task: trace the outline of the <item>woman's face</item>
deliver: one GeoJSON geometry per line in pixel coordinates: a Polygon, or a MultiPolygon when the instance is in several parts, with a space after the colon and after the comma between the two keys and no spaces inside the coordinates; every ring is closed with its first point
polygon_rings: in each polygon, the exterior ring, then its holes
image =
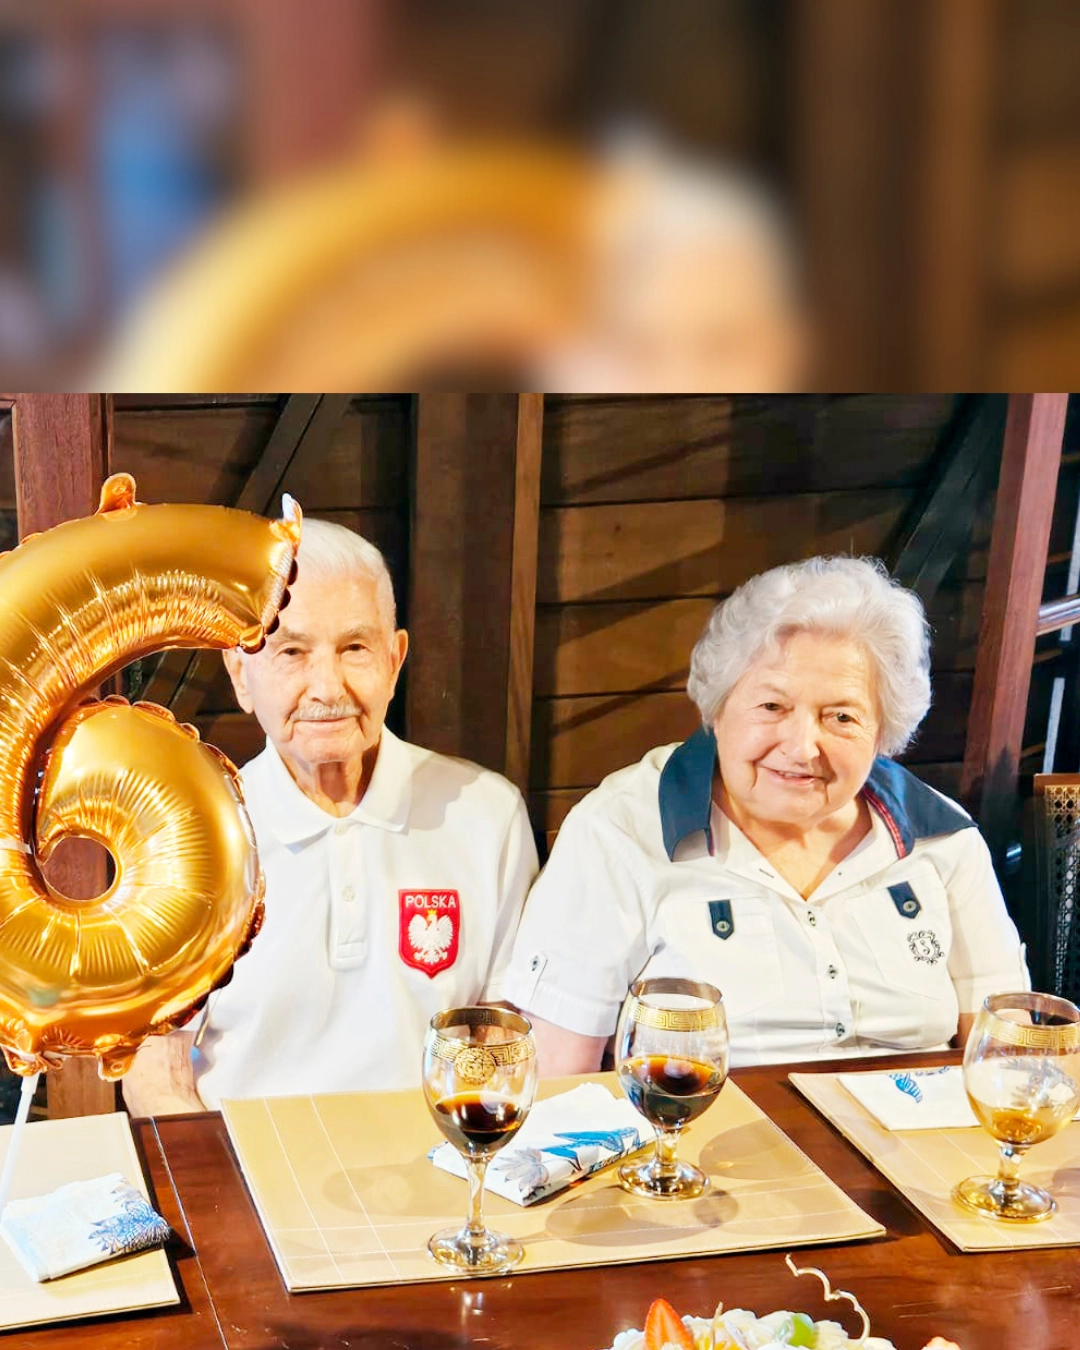
{"type": "Polygon", "coordinates": [[[812,828],[852,802],[864,784],[876,755],[880,732],[880,719],[869,659],[860,645],[845,638],[802,632],[791,635],[778,648],[760,657],[735,685],[714,722],[727,813],[739,824],[764,824],[812,828]]]}

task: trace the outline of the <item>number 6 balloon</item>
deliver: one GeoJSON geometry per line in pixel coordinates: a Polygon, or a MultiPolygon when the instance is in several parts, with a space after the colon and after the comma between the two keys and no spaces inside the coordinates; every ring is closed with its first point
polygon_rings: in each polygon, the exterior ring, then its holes
{"type": "Polygon", "coordinates": [[[121,473],[105,482],[98,513],[34,535],[0,560],[0,1045],[12,1070],[28,1076],[69,1055],[96,1056],[103,1079],[122,1076],[144,1038],[182,1025],[229,973],[261,923],[264,885],[235,767],[164,709],[114,697],[86,703],[90,690],[128,662],[166,647],[260,648],[285,598],[301,530],[301,509],[287,496],[283,521],[270,521],[246,512],[207,505],[145,505],[136,501],[134,479],[121,473]],[[61,839],[88,836],[110,850],[115,874],[105,893],[87,902],[67,898],[48,883],[39,868],[61,839]]]}

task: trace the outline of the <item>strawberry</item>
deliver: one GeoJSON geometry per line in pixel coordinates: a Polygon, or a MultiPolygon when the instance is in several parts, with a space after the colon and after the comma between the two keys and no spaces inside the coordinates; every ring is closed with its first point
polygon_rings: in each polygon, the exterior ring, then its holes
{"type": "Polygon", "coordinates": [[[644,1333],[646,1350],[695,1350],[693,1337],[671,1305],[663,1298],[655,1300],[650,1307],[645,1322],[644,1333]]]}

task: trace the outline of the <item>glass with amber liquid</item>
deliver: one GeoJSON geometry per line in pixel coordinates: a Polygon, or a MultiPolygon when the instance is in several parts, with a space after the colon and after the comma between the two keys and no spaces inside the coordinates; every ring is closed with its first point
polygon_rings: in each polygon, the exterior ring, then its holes
{"type": "Polygon", "coordinates": [[[965,1088],[976,1118],[999,1144],[1000,1161],[997,1176],[971,1176],[954,1188],[953,1197],[962,1205],[994,1219],[1030,1222],[1046,1219],[1057,1209],[1053,1197],[1043,1189],[1018,1179],[1018,1167],[1027,1150],[1062,1130],[1072,1120],[1080,1104],[1080,1009],[1065,999],[1046,994],[1025,992],[987,997],[967,1041],[963,1068],[965,1088]]]}
{"type": "Polygon", "coordinates": [[[631,1192],[655,1198],[691,1198],[704,1192],[709,1182],[699,1168],[677,1158],[679,1133],[713,1103],[726,1080],[728,1065],[728,1033],[721,993],[711,985],[681,978],[661,977],[635,982],[621,1010],[615,1038],[615,1060],[621,1085],[631,1103],[656,1130],[656,1151],[647,1161],[624,1163],[619,1170],[620,1183],[631,1192]]]}
{"type": "Polygon", "coordinates": [[[482,1210],[484,1179],[489,1159],[515,1135],[531,1108],[537,1084],[536,1051],[528,1019],[507,1009],[474,1006],[447,1010],[432,1017],[425,1039],[422,1085],[429,1110],[440,1130],[466,1160],[470,1191],[469,1212],[464,1226],[438,1231],[427,1243],[434,1258],[467,1274],[497,1274],[512,1268],[524,1257],[522,1245],[510,1236],[485,1228],[482,1210]]]}

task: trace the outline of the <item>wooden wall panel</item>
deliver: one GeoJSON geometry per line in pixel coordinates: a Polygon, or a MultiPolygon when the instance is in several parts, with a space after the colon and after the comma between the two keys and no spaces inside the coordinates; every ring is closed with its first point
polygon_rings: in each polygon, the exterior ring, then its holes
{"type": "Polygon", "coordinates": [[[690,651],[706,623],[715,603],[711,597],[649,602],[614,602],[584,605],[544,606],[537,613],[534,696],[637,691],[685,687],[690,651]]]}
{"type": "MultiPolygon", "coordinates": [[[[187,408],[117,408],[113,468],[135,475],[141,499],[148,501],[204,501],[232,505],[259,458],[277,419],[280,403],[187,408]]],[[[402,508],[407,488],[409,429],[409,402],[408,398],[354,400],[322,456],[299,456],[284,479],[284,488],[294,495],[307,513],[318,514],[355,506],[402,508]]]]}
{"type": "Polygon", "coordinates": [[[768,495],[873,487],[914,486],[920,481],[940,431],[953,413],[954,396],[795,396],[784,398],[696,396],[646,396],[639,399],[551,396],[546,400],[541,502],[546,506],[639,500],[768,495]]]}
{"type": "Polygon", "coordinates": [[[592,786],[606,775],[638,759],[648,748],[685,739],[700,722],[699,715],[683,691],[631,695],[589,696],[536,700],[534,705],[532,787],[538,789],[592,786]]]}
{"type": "Polygon", "coordinates": [[[540,603],[629,599],[661,599],[679,596],[722,594],[764,568],[817,553],[881,553],[886,547],[911,497],[903,488],[767,498],[714,499],[544,510],[541,514],[537,596],[540,603]]]}
{"type": "Polygon", "coordinates": [[[139,499],[149,502],[206,502],[225,505],[235,503],[242,485],[257,462],[276,420],[277,408],[258,405],[246,407],[225,406],[211,409],[132,410],[116,409],[112,463],[113,471],[127,471],[135,477],[139,499]]]}

